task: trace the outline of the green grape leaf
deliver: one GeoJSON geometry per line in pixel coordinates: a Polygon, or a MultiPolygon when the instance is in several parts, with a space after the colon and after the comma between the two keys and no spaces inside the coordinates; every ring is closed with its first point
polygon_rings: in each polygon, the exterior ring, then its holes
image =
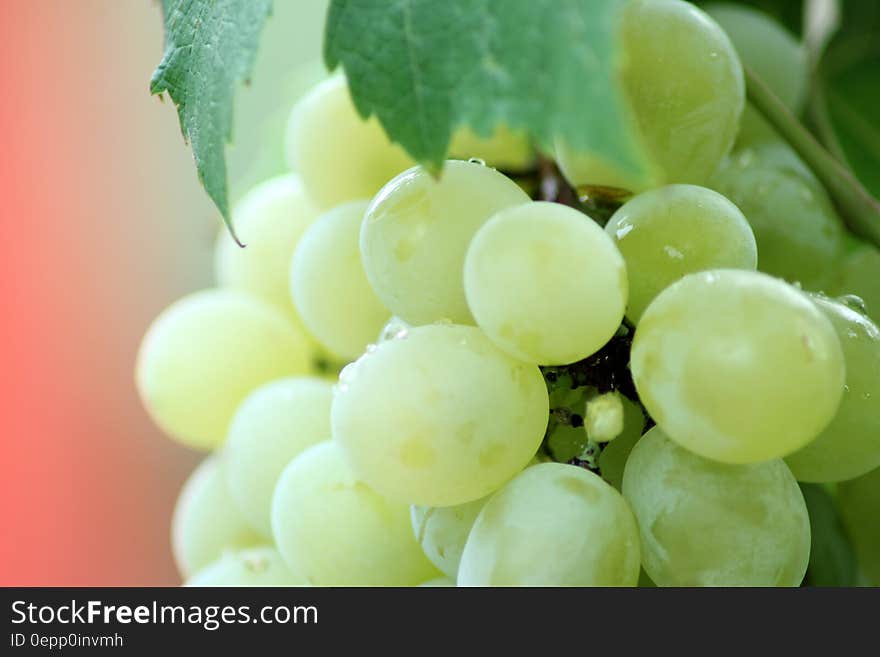
{"type": "Polygon", "coordinates": [[[165,19],[166,41],[163,57],[151,79],[150,90],[152,94],[168,93],[177,108],[182,131],[192,148],[199,178],[204,188],[219,210],[234,237],[229,210],[225,147],[231,137],[233,98],[236,86],[247,79],[253,63],[262,27],[271,12],[271,0],[163,0],[162,5],[165,19]]]}
{"type": "Polygon", "coordinates": [[[840,28],[828,44],[819,67],[827,113],[834,131],[838,146],[854,172],[875,198],[880,198],[880,113],[877,108],[880,104],[880,3],[848,0],[841,3],[842,10],[840,28]]]}
{"type": "Polygon", "coordinates": [[[845,531],[834,500],[823,486],[815,484],[801,484],[810,519],[811,531],[811,551],[809,564],[804,584],[810,586],[854,586],[857,582],[858,568],[854,550],[845,531]]]}
{"type": "Polygon", "coordinates": [[[499,124],[527,132],[545,150],[561,139],[575,150],[589,150],[636,179],[647,175],[647,167],[634,135],[635,129],[616,74],[621,58],[617,27],[623,0],[449,0],[333,0],[328,15],[323,56],[330,70],[343,66],[356,108],[364,117],[375,114],[390,138],[433,171],[441,168],[454,129],[465,124],[485,137],[499,124]]]}

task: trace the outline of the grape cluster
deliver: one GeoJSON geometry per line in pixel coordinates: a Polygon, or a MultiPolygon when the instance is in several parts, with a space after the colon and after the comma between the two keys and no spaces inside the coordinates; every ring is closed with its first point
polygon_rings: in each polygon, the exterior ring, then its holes
{"type": "Polygon", "coordinates": [[[824,191],[803,163],[745,101],[739,51],[798,110],[808,71],[798,43],[764,16],[749,9],[718,5],[706,13],[681,0],[634,0],[627,7],[621,32],[626,56],[620,78],[652,171],[648,181],[630,179],[595,155],[556,148],[557,190],[612,190],[616,209],[603,227],[586,214],[573,192],[566,203],[543,200],[539,185],[501,172],[547,172],[549,156],[537,153],[526,137],[501,125],[489,138],[458,130],[440,177],[418,166],[386,137],[376,120],[359,118],[341,75],[320,82],[293,108],[285,140],[291,172],[255,187],[234,209],[235,227],[247,248],[220,234],[216,249],[217,287],[183,298],[162,313],[146,333],[137,362],[137,388],[156,423],[182,444],[212,452],[186,483],[174,513],[172,545],[179,569],[189,585],[447,586],[532,585],[621,586],[800,585],[807,569],[811,542],[810,518],[798,482],[840,483],[836,502],[853,529],[866,576],[877,575],[876,503],[880,486],[880,331],[867,312],[880,310],[880,252],[848,235],[824,191]]]}

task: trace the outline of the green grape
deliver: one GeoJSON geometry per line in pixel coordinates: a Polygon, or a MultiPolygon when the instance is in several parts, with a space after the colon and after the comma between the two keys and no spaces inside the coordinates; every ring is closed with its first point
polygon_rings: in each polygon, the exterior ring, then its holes
{"type": "Polygon", "coordinates": [[[290,288],[294,302],[307,328],[325,348],[342,359],[350,360],[358,357],[375,338],[390,314],[379,300],[367,280],[360,257],[359,244],[360,226],[367,207],[367,201],[351,201],[335,208],[324,214],[307,229],[295,251],[290,269],[290,288]]]}
{"type": "Polygon", "coordinates": [[[807,509],[800,488],[783,461],[779,459],[748,465],[729,465],[706,459],[678,446],[668,438],[658,426],[645,434],[633,449],[626,466],[623,484],[623,494],[635,514],[641,532],[642,564],[648,576],[659,586],[798,586],[804,577],[810,554],[810,527],[807,509]]]}
{"type": "Polygon", "coordinates": [[[635,130],[643,146],[652,170],[647,179],[640,180],[613,170],[593,153],[578,153],[563,145],[557,146],[556,155],[564,175],[574,185],[610,186],[637,192],[665,183],[702,183],[732,147],[737,131],[745,97],[742,67],[733,46],[724,31],[706,14],[689,3],[678,0],[635,0],[627,4],[622,25],[623,54],[622,85],[635,120],[635,130]]]}
{"type": "Polygon", "coordinates": [[[835,269],[835,279],[829,286],[829,292],[835,295],[857,295],[864,303],[868,315],[876,322],[880,323],[880,250],[872,244],[853,238],[850,243],[850,247],[847,253],[840,258],[835,269]]]}
{"type": "Polygon", "coordinates": [[[797,113],[802,109],[807,91],[809,75],[809,66],[806,49],[788,30],[761,10],[736,4],[723,2],[709,4],[703,8],[724,30],[733,44],[743,64],[754,72],[792,112],[797,113]]]}
{"type": "Polygon", "coordinates": [[[644,413],[640,405],[623,396],[619,396],[623,407],[623,430],[616,438],[605,446],[598,458],[598,466],[603,478],[617,490],[621,489],[626,461],[633,448],[642,435],[646,422],[644,413]]]}
{"type": "Polygon", "coordinates": [[[663,291],[646,310],[635,333],[631,354],[631,370],[641,401],[655,421],[674,441],[698,454],[727,463],[752,463],[788,455],[817,437],[837,412],[843,391],[845,372],[843,352],[832,324],[805,294],[783,282],[761,273],[736,270],[713,270],[686,276],[663,291]]]}
{"type": "MultiPolygon", "coordinates": [[[[488,500],[490,495],[477,500],[454,506],[434,507],[414,505],[410,508],[413,531],[418,542],[429,559],[440,571],[454,580],[457,575],[460,559],[464,546],[477,515],[488,500]]],[[[526,467],[530,467],[543,461],[536,455],[526,467]]]]}
{"type": "Polygon", "coordinates": [[[691,185],[671,185],[642,193],[626,203],[614,214],[604,228],[615,241],[625,260],[629,281],[629,300],[626,315],[636,324],[648,305],[663,289],[686,274],[708,269],[727,268],[755,270],[757,265],[757,249],[754,235],[746,219],[737,207],[722,195],[707,188],[691,185]]]}
{"type": "Polygon", "coordinates": [[[307,226],[316,218],[318,211],[308,197],[298,176],[284,175],[267,181],[255,187],[240,200],[233,210],[233,224],[239,237],[246,247],[240,248],[223,227],[218,235],[214,255],[215,276],[219,287],[229,288],[255,296],[275,306],[289,316],[296,326],[301,328],[301,322],[291,301],[288,286],[289,263],[296,245],[307,226]]]}
{"type": "Polygon", "coordinates": [[[455,587],[456,585],[455,581],[447,577],[439,577],[419,584],[419,587],[455,587]]]}
{"type": "Polygon", "coordinates": [[[457,582],[459,586],[635,586],[639,573],[639,544],[638,531],[632,514],[622,496],[598,476],[579,467],[556,463],[544,463],[526,469],[491,497],[478,516],[468,538],[461,560],[457,582]]]}
{"type": "MultiPolygon", "coordinates": [[[[731,3],[714,3],[704,7],[707,12],[727,33],[743,63],[764,82],[793,113],[798,114],[802,109],[806,95],[810,71],[806,49],[790,32],[768,15],[757,9],[731,3]]],[[[737,139],[740,145],[752,144],[778,139],[778,135],[766,121],[751,105],[746,105],[737,139]]]]}
{"type": "Polygon", "coordinates": [[[878,522],[878,509],[880,509],[880,467],[863,476],[838,484],[838,502],[843,521],[856,553],[861,568],[871,586],[880,586],[880,522],[878,522]]]}
{"type": "Polygon", "coordinates": [[[504,125],[499,125],[489,137],[481,137],[466,126],[459,128],[455,133],[449,147],[450,158],[466,160],[473,158],[480,159],[490,166],[506,169],[513,171],[525,170],[535,159],[535,153],[527,134],[523,132],[511,130],[504,125]]]}
{"type": "Polygon", "coordinates": [[[843,244],[844,230],[825,191],[787,145],[776,142],[748,148],[734,153],[715,173],[709,186],[723,194],[740,208],[753,229],[759,256],[759,270],[792,282],[798,282],[807,289],[820,291],[826,288],[843,244]]]}
{"type": "Polygon", "coordinates": [[[411,522],[416,539],[429,560],[443,573],[453,579],[457,576],[461,555],[471,529],[477,516],[489,498],[488,496],[471,502],[454,506],[440,507],[432,507],[413,505],[411,509],[411,522]]]}
{"type": "Polygon", "coordinates": [[[285,468],[277,484],[272,504],[272,529],[278,549],[291,571],[309,584],[323,586],[412,586],[438,575],[413,538],[407,505],[387,500],[368,486],[353,473],[336,441],[325,441],[306,449],[285,468]]]}
{"type": "Polygon", "coordinates": [[[475,163],[454,160],[447,162],[439,180],[421,166],[411,169],[391,180],[373,200],[368,209],[361,229],[360,247],[367,276],[378,296],[392,313],[412,324],[424,324],[444,319],[461,323],[473,323],[465,297],[461,275],[466,250],[473,235],[494,213],[505,208],[529,202],[529,198],[518,185],[494,169],[475,163]]]}
{"type": "Polygon", "coordinates": [[[410,504],[449,506],[476,500],[495,490],[527,464],[540,446],[548,420],[548,396],[543,377],[537,367],[514,359],[497,348],[478,328],[458,325],[430,325],[410,329],[404,338],[383,342],[346,368],[341,375],[331,411],[332,437],[341,444],[354,468],[368,484],[384,495],[410,504]]]}
{"type": "Polygon", "coordinates": [[[816,440],[786,458],[787,463],[798,480],[809,482],[829,482],[850,479],[866,473],[880,466],[880,330],[869,318],[838,301],[815,295],[813,301],[833,325],[842,346],[846,370],[846,380],[841,404],[834,418],[816,440]]]}
{"type": "Polygon", "coordinates": [[[246,395],[261,384],[285,376],[305,373],[310,366],[308,342],[277,309],[261,301],[237,292],[222,290],[204,290],[182,298],[163,311],[153,322],[142,341],[136,364],[136,382],[142,400],[154,421],[173,438],[196,449],[211,449],[222,443],[234,412],[246,395]]]}
{"type": "Polygon", "coordinates": [[[236,550],[261,544],[266,541],[255,532],[237,510],[228,489],[223,462],[216,456],[209,456],[197,467],[184,484],[175,506],[172,521],[172,551],[177,568],[184,578],[188,578],[222,556],[227,550],[236,550]]]}
{"type": "Polygon", "coordinates": [[[224,555],[214,562],[203,568],[184,583],[188,587],[254,587],[277,586],[300,586],[305,583],[291,573],[274,547],[256,547],[224,555]]]}
{"type": "Polygon", "coordinates": [[[624,261],[611,238],[594,222],[578,211],[558,203],[532,202],[498,212],[477,231],[468,249],[464,264],[464,285],[467,301],[477,323],[498,346],[519,359],[547,365],[562,365],[580,360],[596,352],[614,335],[622,320],[627,298],[627,274],[624,261]]]}
{"type": "Polygon", "coordinates": [[[239,407],[231,422],[223,455],[229,490],[239,510],[255,529],[267,536],[271,535],[270,516],[272,497],[277,480],[286,465],[307,447],[330,438],[330,410],[333,394],[333,385],[328,381],[307,377],[280,379],[260,387],[250,394],[239,407]]]}
{"type": "Polygon", "coordinates": [[[287,125],[286,148],[288,165],[301,176],[309,194],[320,207],[328,209],[346,201],[372,197],[390,178],[415,164],[398,145],[391,143],[375,116],[365,120],[360,116],[351,100],[344,76],[337,75],[319,83],[294,106],[287,125]]]}

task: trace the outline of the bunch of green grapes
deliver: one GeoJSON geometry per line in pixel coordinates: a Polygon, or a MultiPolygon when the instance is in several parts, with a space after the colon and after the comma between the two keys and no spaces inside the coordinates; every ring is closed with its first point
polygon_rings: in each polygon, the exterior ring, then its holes
{"type": "Polygon", "coordinates": [[[143,340],[137,364],[137,387],[156,424],[184,445],[211,452],[183,487],[174,515],[171,547],[188,585],[383,586],[798,586],[809,564],[812,527],[798,482],[840,483],[835,496],[868,578],[878,578],[876,517],[880,466],[880,330],[868,315],[880,301],[880,252],[848,236],[825,191],[803,162],[745,105],[740,54],[796,111],[802,106],[806,83],[801,46],[768,18],[750,9],[718,5],[706,13],[681,0],[632,0],[623,14],[621,82],[652,172],[646,180],[629,180],[595,155],[557,146],[558,174],[543,164],[527,137],[502,125],[489,137],[459,128],[441,175],[435,177],[389,140],[376,120],[358,116],[341,75],[321,82],[293,107],[285,137],[290,171],[253,188],[232,212],[243,250],[221,233],[216,245],[216,288],[189,295],[160,314],[143,340]],[[549,201],[540,195],[547,174],[559,185],[621,188],[627,197],[601,226],[576,203],[549,201]]]}

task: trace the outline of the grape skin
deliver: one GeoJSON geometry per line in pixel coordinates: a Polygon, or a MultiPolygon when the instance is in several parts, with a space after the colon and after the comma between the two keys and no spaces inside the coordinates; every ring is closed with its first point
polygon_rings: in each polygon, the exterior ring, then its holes
{"type": "Polygon", "coordinates": [[[511,130],[503,124],[496,127],[492,134],[488,137],[482,137],[466,126],[458,129],[453,136],[449,149],[449,158],[466,160],[477,158],[492,167],[501,168],[513,171],[523,171],[535,160],[535,153],[528,137],[524,132],[511,130]]]}
{"type": "Polygon", "coordinates": [[[529,198],[518,185],[495,170],[477,163],[448,160],[438,181],[424,168],[415,167],[388,182],[370,204],[361,229],[360,245],[364,268],[374,291],[391,312],[410,324],[419,325],[441,320],[470,324],[474,323],[465,298],[461,273],[468,244],[476,231],[498,210],[529,202],[529,198]]]}
{"type": "Polygon", "coordinates": [[[745,95],[742,67],[733,46],[724,31],[705,13],[688,2],[677,0],[637,0],[627,3],[623,16],[622,32],[624,60],[621,81],[635,120],[634,129],[648,158],[652,172],[645,181],[613,171],[593,153],[577,153],[563,144],[557,144],[556,157],[565,176],[572,185],[594,185],[615,187],[637,192],[668,183],[703,183],[733,145],[743,108],[745,95]]]}
{"type": "Polygon", "coordinates": [[[855,294],[863,300],[867,313],[876,323],[880,323],[880,250],[872,244],[850,237],[848,247],[836,263],[834,279],[829,285],[829,292],[837,296],[855,294]]]}
{"type": "Polygon", "coordinates": [[[137,359],[136,380],[141,399],[155,422],[171,437],[188,446],[198,449],[211,449],[223,443],[233,413],[248,393],[263,383],[286,376],[306,373],[309,368],[309,343],[277,309],[257,299],[227,290],[205,290],[184,297],[167,308],[152,323],[142,341],[137,359]]]}
{"type": "Polygon", "coordinates": [[[838,488],[838,502],[843,520],[856,552],[859,562],[871,586],[880,586],[880,523],[877,519],[877,511],[880,506],[880,467],[862,476],[840,484],[838,488]]]}
{"type": "Polygon", "coordinates": [[[639,440],[629,457],[624,474],[623,494],[635,514],[641,532],[642,564],[648,576],[659,586],[799,586],[806,571],[810,550],[810,524],[805,502],[796,481],[783,461],[779,459],[748,465],[729,465],[706,459],[678,446],[658,427],[654,427],[639,440]]]}
{"type": "MultiPolygon", "coordinates": [[[[731,3],[714,3],[704,7],[705,11],[716,20],[729,36],[743,63],[767,85],[794,114],[799,114],[803,106],[808,86],[809,66],[806,48],[784,27],[760,10],[731,3]]],[[[779,138],[775,131],[751,105],[747,104],[736,141],[741,146],[779,138]]]]}
{"type": "Polygon", "coordinates": [[[460,505],[444,507],[432,507],[413,505],[410,510],[413,532],[424,553],[435,566],[448,577],[454,579],[457,575],[462,552],[470,531],[477,516],[489,498],[489,496],[460,505]]]}
{"type": "Polygon", "coordinates": [[[478,230],[468,249],[464,264],[464,284],[467,301],[477,323],[496,344],[516,358],[545,365],[560,365],[578,361],[598,351],[614,334],[622,320],[627,298],[627,275],[623,259],[609,236],[595,223],[576,210],[557,203],[533,202],[500,211],[478,230]]]}
{"type": "Polygon", "coordinates": [[[529,467],[492,496],[477,517],[464,549],[458,575],[457,586],[635,586],[639,573],[639,546],[638,531],[632,513],[620,494],[596,475],[578,467],[556,463],[546,463],[529,467]]]}
{"type": "Polygon", "coordinates": [[[845,369],[842,348],[832,325],[805,294],[779,280],[760,273],[734,270],[715,270],[688,275],[662,292],[648,307],[636,331],[631,352],[631,372],[642,403],[669,437],[697,454],[728,463],[751,463],[786,456],[816,438],[836,413],[843,391],[845,369]]]}
{"type": "Polygon", "coordinates": [[[307,196],[299,176],[289,174],[271,179],[254,187],[233,208],[232,219],[236,234],[246,246],[242,249],[231,237],[225,227],[221,228],[216,240],[214,255],[215,278],[219,287],[233,289],[256,297],[273,305],[286,314],[298,329],[302,330],[302,323],[291,301],[288,286],[289,261],[302,234],[318,215],[318,210],[307,196]]]}
{"type": "Polygon", "coordinates": [[[843,246],[844,230],[825,191],[790,148],[780,141],[736,151],[715,173],[708,185],[734,202],[747,218],[754,232],[759,257],[758,266],[761,271],[797,283],[810,290],[821,291],[827,287],[843,246]]]}
{"type": "Polygon", "coordinates": [[[549,405],[546,386],[538,367],[514,359],[498,349],[478,328],[455,325],[430,325],[410,329],[405,337],[381,343],[343,371],[330,412],[333,437],[342,446],[355,471],[372,487],[388,497],[405,503],[432,506],[450,506],[476,500],[499,487],[529,462],[540,445],[548,421],[549,405]]]}
{"type": "Polygon", "coordinates": [[[846,480],[862,475],[880,466],[880,330],[869,318],[837,301],[813,294],[812,300],[831,322],[842,345],[846,368],[846,382],[840,406],[833,420],[818,437],[800,450],[786,457],[787,463],[798,480],[808,482],[830,482],[846,480]]]}
{"type": "Polygon", "coordinates": [[[223,555],[220,559],[208,565],[186,581],[184,587],[250,587],[273,586],[302,586],[304,582],[290,573],[277,550],[272,547],[257,547],[223,555]]]}
{"type": "Polygon", "coordinates": [[[313,586],[413,586],[438,575],[414,539],[410,524],[408,506],[391,501],[377,493],[355,475],[336,441],[324,441],[305,450],[286,467],[279,480],[273,497],[272,514],[273,535],[278,549],[292,573],[313,586]]]}
{"type": "Polygon", "coordinates": [[[627,202],[614,214],[604,228],[615,241],[626,262],[629,284],[628,318],[636,324],[652,299],[669,285],[687,274],[709,269],[728,268],[756,270],[758,255],[754,234],[742,213],[732,202],[713,190],[693,185],[670,185],[642,193],[627,202]]]}
{"type": "Polygon", "coordinates": [[[398,145],[391,143],[375,116],[365,120],[359,115],[351,100],[345,78],[338,74],[318,84],[295,104],[288,121],[286,137],[286,153],[289,166],[300,175],[310,196],[320,208],[328,209],[346,201],[372,197],[388,179],[415,164],[398,145]]]}
{"type": "Polygon", "coordinates": [[[246,521],[237,511],[228,488],[222,460],[216,456],[209,456],[197,467],[183,485],[174,509],[172,520],[172,551],[177,568],[184,578],[189,578],[229,551],[258,545],[266,541],[246,521]]]}
{"type": "Polygon", "coordinates": [[[420,587],[455,587],[456,585],[455,581],[445,576],[429,580],[418,585],[420,587]]]}
{"type": "Polygon", "coordinates": [[[305,232],[296,249],[290,267],[290,289],[295,304],[306,327],[326,349],[338,358],[349,360],[356,359],[375,338],[390,314],[375,294],[366,277],[360,256],[359,245],[360,226],[367,207],[367,201],[352,201],[341,205],[320,216],[305,232]]]}
{"type": "Polygon", "coordinates": [[[255,390],[240,405],[232,420],[223,454],[229,490],[238,509],[253,527],[265,536],[271,536],[270,515],[272,497],[277,480],[287,463],[309,446],[330,438],[330,410],[333,394],[333,386],[329,381],[308,377],[294,377],[271,382],[255,390]]]}
{"type": "Polygon", "coordinates": [[[793,35],[775,20],[760,10],[731,3],[712,3],[704,9],[724,30],[733,44],[744,65],[750,68],[779,98],[793,113],[798,113],[803,105],[807,92],[809,69],[806,49],[793,35]]]}

